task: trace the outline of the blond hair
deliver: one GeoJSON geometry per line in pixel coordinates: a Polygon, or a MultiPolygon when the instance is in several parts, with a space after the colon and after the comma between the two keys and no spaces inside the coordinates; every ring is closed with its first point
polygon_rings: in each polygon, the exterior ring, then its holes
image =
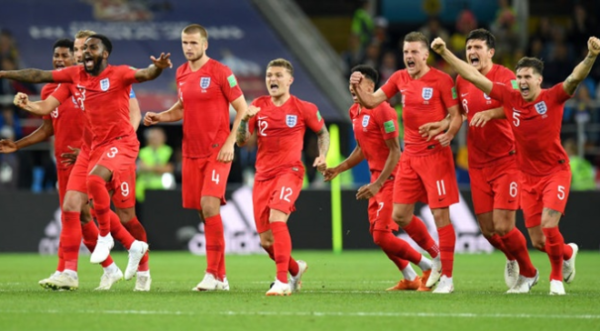
{"type": "Polygon", "coordinates": [[[201,37],[208,39],[208,33],[206,29],[202,26],[198,24],[192,24],[187,26],[183,29],[182,33],[189,34],[200,33],[201,37]]]}
{"type": "Polygon", "coordinates": [[[269,62],[267,66],[267,70],[270,67],[282,67],[288,70],[293,77],[294,69],[292,65],[288,60],[282,58],[278,58],[269,62]]]}
{"type": "Polygon", "coordinates": [[[75,39],[87,38],[91,36],[96,34],[96,32],[91,30],[79,30],[75,35],[75,39]]]}

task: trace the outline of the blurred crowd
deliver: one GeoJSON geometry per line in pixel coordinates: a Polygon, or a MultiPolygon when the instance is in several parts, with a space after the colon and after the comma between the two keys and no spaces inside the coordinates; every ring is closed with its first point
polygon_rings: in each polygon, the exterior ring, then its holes
{"type": "MultiPolygon", "coordinates": [[[[512,69],[522,56],[533,56],[542,59],[545,63],[543,87],[547,88],[565,80],[573,69],[587,54],[587,40],[591,36],[600,34],[600,29],[594,12],[577,3],[573,3],[572,12],[562,17],[540,17],[530,16],[524,27],[517,17],[516,10],[510,6],[510,0],[498,0],[498,8],[495,18],[492,22],[481,22],[471,10],[463,9],[458,15],[453,25],[445,25],[436,17],[430,17],[418,30],[427,36],[430,41],[436,37],[441,37],[455,54],[464,60],[466,37],[471,30],[478,28],[486,28],[496,36],[496,48],[494,62],[512,69]],[[526,43],[521,41],[522,31],[527,32],[529,37],[526,43]]],[[[573,189],[589,189],[600,188],[600,79],[600,65],[595,65],[588,78],[581,85],[572,99],[565,108],[561,138],[570,156],[575,179],[585,183],[573,185],[573,189]]],[[[351,68],[359,64],[368,64],[379,70],[381,85],[397,70],[404,68],[402,53],[403,42],[402,37],[393,39],[388,21],[383,17],[379,17],[369,14],[374,11],[369,0],[362,0],[354,15],[347,49],[341,54],[348,76],[351,68]]],[[[467,161],[466,140],[455,139],[453,147],[455,152],[459,184],[468,185],[469,179],[466,170],[468,166],[467,161]]],[[[439,57],[434,52],[430,52],[429,64],[448,73],[454,77],[456,73],[439,57]]],[[[398,95],[389,102],[396,108],[400,119],[403,111],[398,95]]],[[[401,36],[411,31],[406,30],[401,36]]]]}
{"type": "MultiPolygon", "coordinates": [[[[452,25],[444,24],[436,17],[431,17],[417,29],[431,39],[439,36],[446,40],[449,48],[464,59],[466,37],[471,30],[482,27],[491,30],[497,38],[494,62],[513,68],[517,60],[525,55],[539,57],[545,61],[544,87],[548,87],[565,79],[586,53],[588,36],[600,34],[596,13],[579,4],[573,4],[572,12],[561,17],[529,17],[526,28],[522,26],[508,0],[499,0],[495,19],[491,22],[481,22],[469,8],[462,10],[452,25]],[[521,40],[522,31],[528,31],[528,41],[521,40]]],[[[573,172],[573,190],[596,189],[600,184],[600,65],[596,65],[589,77],[580,87],[565,109],[562,136],[565,148],[570,155],[573,172]]],[[[353,17],[348,47],[341,55],[346,71],[358,64],[368,64],[378,69],[381,76],[380,82],[385,82],[395,71],[403,68],[402,49],[402,34],[394,36],[386,19],[375,15],[370,1],[362,0],[353,17]]],[[[143,202],[145,189],[173,189],[181,182],[181,128],[177,126],[164,126],[154,129],[140,128],[138,135],[142,144],[138,165],[137,199],[143,202]]],[[[37,192],[55,189],[56,177],[51,141],[13,154],[0,154],[0,190],[27,189],[37,192]]],[[[41,123],[40,119],[12,106],[12,98],[16,92],[22,92],[34,96],[38,96],[40,86],[0,79],[0,139],[19,139],[34,131],[41,123]]],[[[251,142],[242,148],[236,148],[236,155],[229,180],[231,184],[252,184],[256,154],[256,144],[251,142]]],[[[27,67],[20,58],[18,44],[9,30],[1,29],[0,34],[0,69],[7,70],[27,67]]],[[[453,147],[456,157],[457,175],[461,184],[468,185],[466,140],[455,138],[453,147]]],[[[308,165],[315,156],[310,153],[317,150],[315,136],[307,133],[305,140],[305,152],[303,156],[308,165]]],[[[307,167],[305,186],[322,187],[324,181],[312,167],[307,167]]],[[[455,75],[448,66],[431,52],[430,65],[455,75]]],[[[114,11],[115,5],[129,2],[103,1],[98,11],[102,13],[114,11]]],[[[401,122],[402,108],[398,94],[391,102],[397,111],[401,122]]],[[[351,186],[354,180],[349,171],[342,180],[351,186]]],[[[146,19],[136,16],[135,20],[146,19]]]]}

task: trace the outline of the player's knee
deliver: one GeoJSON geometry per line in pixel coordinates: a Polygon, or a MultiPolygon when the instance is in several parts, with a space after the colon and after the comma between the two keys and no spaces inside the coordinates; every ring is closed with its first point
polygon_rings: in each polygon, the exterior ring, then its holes
{"type": "Polygon", "coordinates": [[[130,208],[122,209],[118,208],[120,209],[115,209],[115,212],[118,216],[122,224],[125,224],[131,220],[135,217],[135,208],[130,208]]]}
{"type": "Polygon", "coordinates": [[[90,193],[97,192],[95,191],[100,190],[105,189],[106,185],[106,183],[100,176],[92,175],[87,177],[86,184],[87,188],[90,193]]]}
{"type": "Polygon", "coordinates": [[[71,198],[69,199],[65,199],[63,203],[62,210],[65,212],[77,212],[81,211],[81,203],[76,199],[71,198]]]}
{"type": "Polygon", "coordinates": [[[219,200],[215,198],[207,197],[203,197],[201,200],[202,215],[204,219],[214,216],[218,215],[220,212],[220,200],[219,200]]]}
{"type": "Polygon", "coordinates": [[[261,240],[260,244],[263,249],[267,251],[269,251],[273,244],[273,241],[271,240],[261,240]]]}
{"type": "Polygon", "coordinates": [[[395,212],[392,214],[392,218],[396,224],[397,223],[400,227],[404,227],[407,226],[410,222],[412,218],[412,216],[410,216],[404,213],[399,212],[395,212]]]}
{"type": "Polygon", "coordinates": [[[496,233],[500,236],[504,236],[510,232],[514,227],[510,222],[503,222],[495,225],[495,233],[496,233]]]}
{"type": "Polygon", "coordinates": [[[91,214],[88,212],[81,212],[80,217],[80,221],[81,225],[84,225],[92,221],[93,221],[91,214]]]}
{"type": "Polygon", "coordinates": [[[543,240],[538,238],[534,238],[533,240],[532,238],[532,246],[536,249],[540,251],[545,251],[545,240],[543,240]]]}

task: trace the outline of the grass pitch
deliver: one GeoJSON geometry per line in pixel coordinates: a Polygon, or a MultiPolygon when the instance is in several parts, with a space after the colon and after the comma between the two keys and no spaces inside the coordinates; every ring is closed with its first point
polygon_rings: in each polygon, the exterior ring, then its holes
{"type": "MultiPolygon", "coordinates": [[[[532,251],[532,260],[541,273],[540,281],[528,295],[507,295],[503,278],[504,258],[498,253],[487,255],[456,255],[454,276],[455,293],[448,295],[414,292],[386,292],[385,288],[391,286],[400,279],[400,274],[382,252],[373,251],[354,251],[335,255],[328,252],[296,251],[293,257],[308,261],[309,269],[304,278],[302,291],[289,297],[266,297],[265,293],[275,274],[275,266],[266,255],[227,256],[230,292],[199,293],[190,291],[203,277],[205,258],[178,252],[152,252],[150,262],[153,281],[151,293],[133,293],[134,281],[117,283],[110,292],[93,292],[101,275],[101,268],[88,263],[87,255],[80,259],[80,290],[72,292],[56,292],[44,290],[37,285],[37,281],[48,276],[54,270],[56,258],[29,254],[0,254],[0,330],[130,330],[261,330],[359,330],[363,331],[396,330],[559,330],[600,330],[600,255],[596,252],[580,252],[577,261],[577,275],[575,281],[566,287],[567,295],[563,297],[549,296],[549,261],[545,254],[532,251]]],[[[123,254],[114,254],[115,261],[124,269],[127,257],[123,254]]]]}

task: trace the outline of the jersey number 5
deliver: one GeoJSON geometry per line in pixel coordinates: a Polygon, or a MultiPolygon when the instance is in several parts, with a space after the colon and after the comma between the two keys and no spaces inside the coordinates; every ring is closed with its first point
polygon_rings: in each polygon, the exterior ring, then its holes
{"type": "Polygon", "coordinates": [[[513,112],[513,123],[515,127],[518,127],[520,124],[520,115],[522,114],[515,112],[513,112]]]}

